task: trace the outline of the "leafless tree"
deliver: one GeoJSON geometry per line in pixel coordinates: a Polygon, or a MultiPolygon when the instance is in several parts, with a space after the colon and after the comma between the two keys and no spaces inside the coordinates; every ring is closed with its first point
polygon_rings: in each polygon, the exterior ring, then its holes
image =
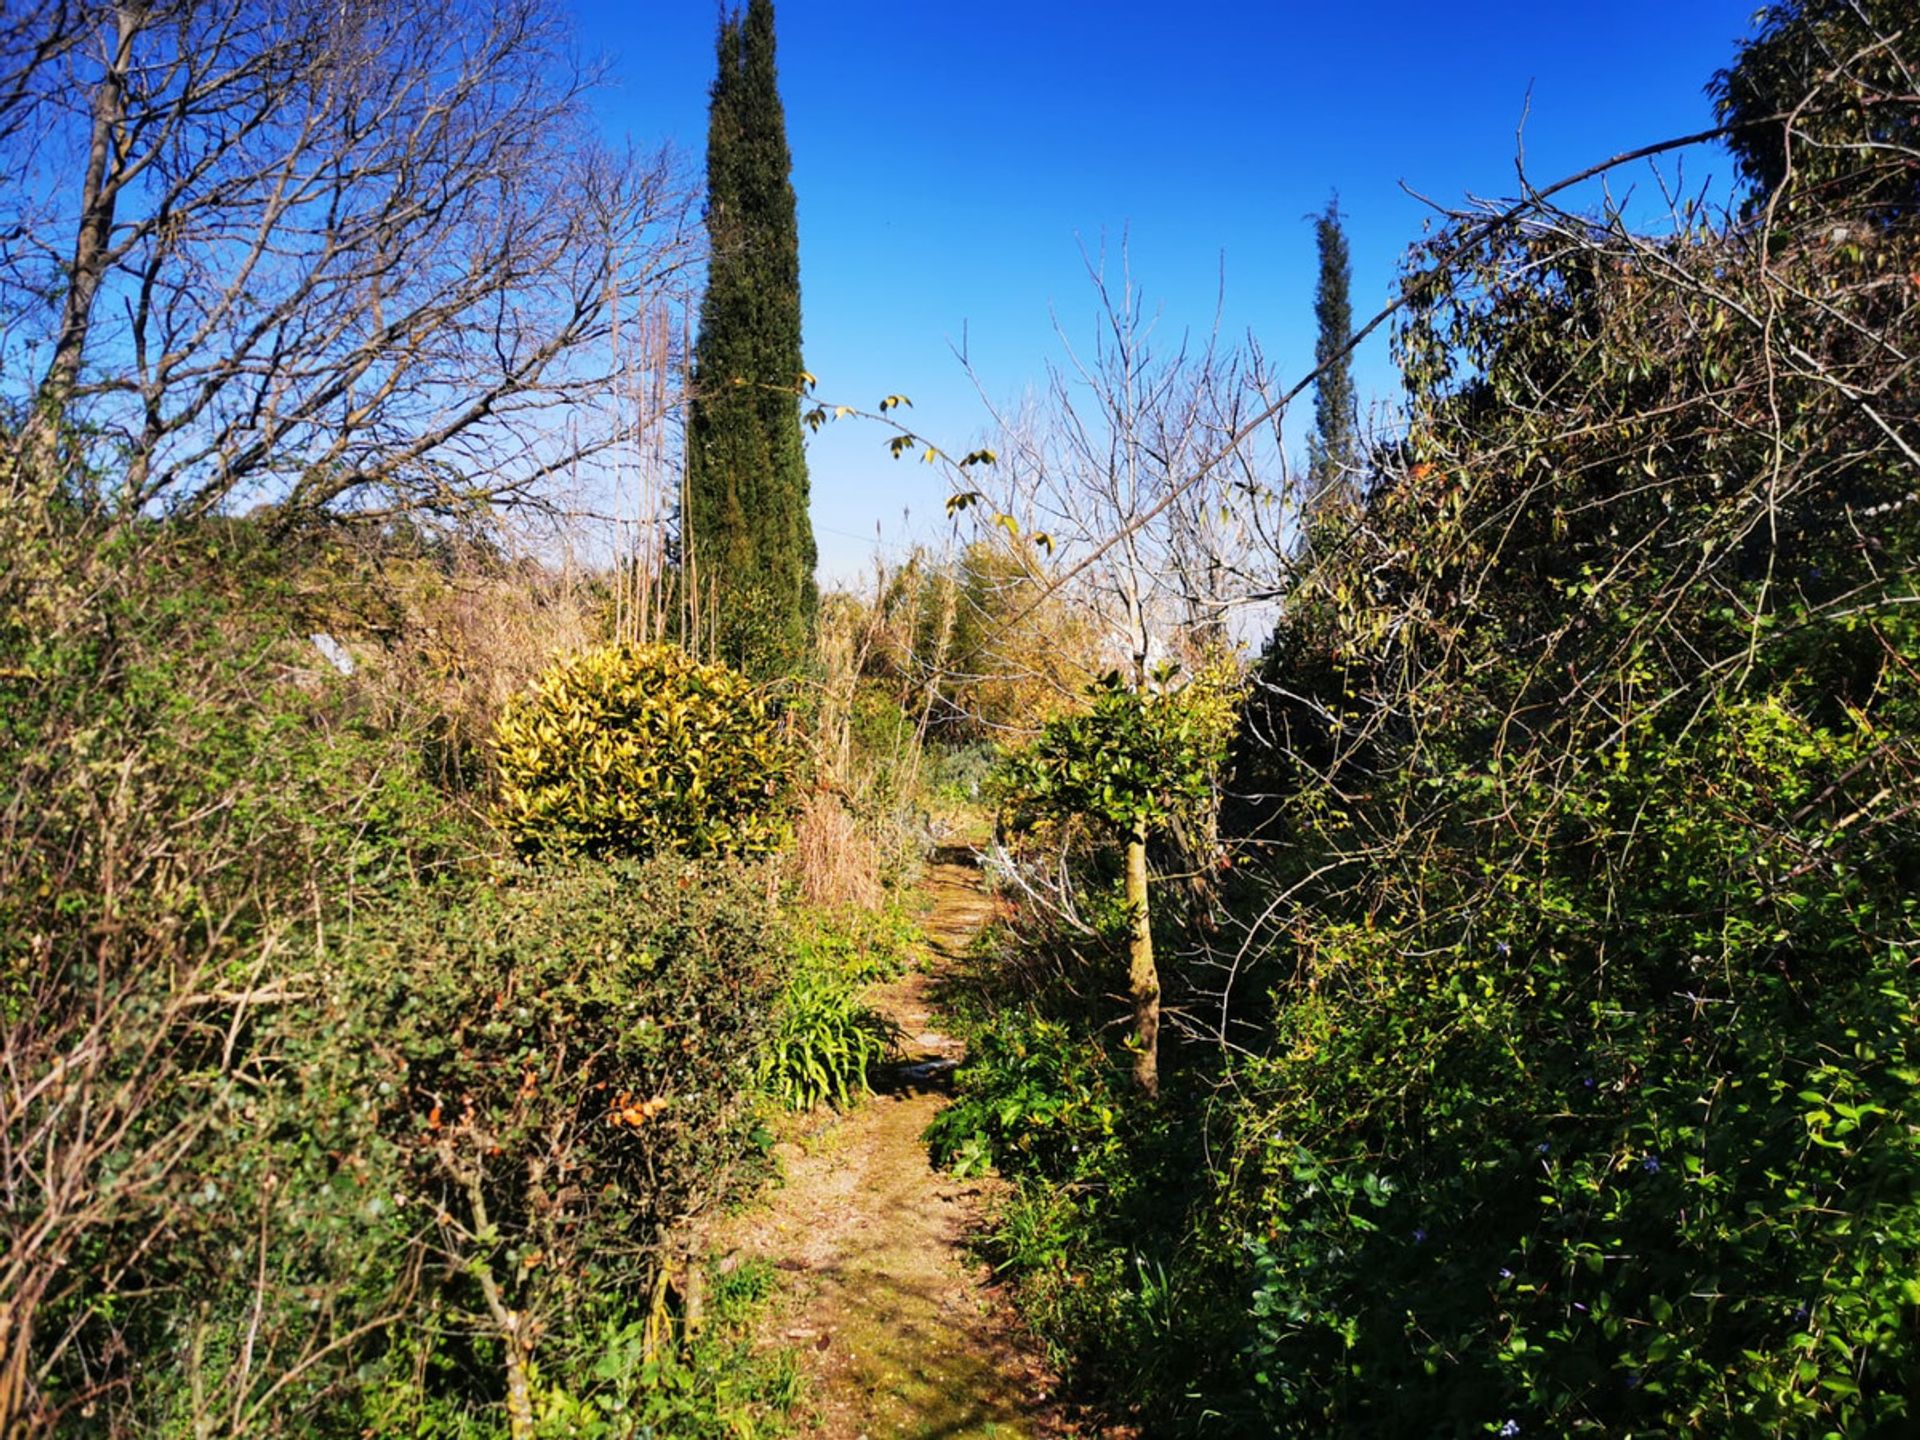
{"type": "MultiPolygon", "coordinates": [[[[1137,699],[1167,683],[1165,667],[1210,663],[1241,638],[1276,583],[1251,576],[1284,561],[1284,549],[1273,544],[1294,504],[1271,385],[1257,349],[1238,352],[1221,343],[1217,326],[1197,341],[1188,334],[1165,346],[1123,259],[1117,286],[1099,261],[1088,266],[1100,306],[1091,350],[1067,344],[1067,362],[1051,369],[1046,399],[1012,420],[1000,416],[1001,445],[979,501],[966,508],[1056,559],[1065,596],[1091,620],[1098,667],[1117,669],[1137,699]]],[[[1162,996],[1150,915],[1149,825],[1140,815],[1124,831],[1124,896],[1129,919],[1128,998],[1134,1023],[1136,1083],[1154,1093],[1162,996]]],[[[1064,851],[1083,838],[1071,823],[1048,837],[1063,853],[1042,860],[1029,845],[997,854],[996,861],[1027,894],[1074,924],[1076,895],[1064,851]]],[[[1182,837],[1182,850],[1211,849],[1210,836],[1182,837]]]]}
{"type": "Polygon", "coordinates": [[[1228,638],[1240,614],[1274,586],[1251,575],[1249,566],[1270,566],[1293,499],[1278,425],[1246,434],[1251,418],[1268,407],[1272,385],[1258,349],[1239,351],[1222,344],[1218,330],[1166,340],[1123,261],[1117,286],[1097,259],[1088,266],[1099,304],[1097,327],[1090,350],[1079,348],[1063,333],[1067,361],[1051,368],[1045,398],[1017,414],[996,413],[1000,449],[985,503],[973,508],[984,524],[1006,524],[1042,547],[1051,560],[1074,570],[1073,599],[1094,621],[1109,656],[1138,685],[1161,660],[1188,658],[1194,642],[1228,638]]]}
{"type": "Polygon", "coordinates": [[[373,513],[528,500],[562,467],[618,441],[631,422],[619,406],[581,407],[612,392],[618,350],[609,329],[636,298],[670,284],[695,252],[688,187],[665,155],[613,154],[592,139],[583,100],[598,76],[571,58],[565,28],[545,0],[392,0],[44,0],[0,23],[0,392],[28,466],[88,476],[87,492],[117,516],[275,503],[295,512],[342,506],[373,513]]]}

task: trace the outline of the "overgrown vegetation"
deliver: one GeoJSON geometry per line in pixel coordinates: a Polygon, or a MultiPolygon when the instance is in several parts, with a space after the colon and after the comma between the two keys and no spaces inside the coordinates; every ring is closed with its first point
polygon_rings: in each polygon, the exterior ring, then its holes
{"type": "Polygon", "coordinates": [[[1137,1403],[1157,1431],[1268,1434],[1901,1435],[1914,1425],[1920,1216],[1916,799],[1915,460],[1909,355],[1915,336],[1911,41],[1884,6],[1777,6],[1715,91],[1743,127],[1729,138],[1757,190],[1731,215],[1680,207],[1669,235],[1535,205],[1503,221],[1466,213],[1415,252],[1396,344],[1412,406],[1406,437],[1374,452],[1366,501],[1323,513],[1298,557],[1235,752],[1223,825],[1233,869],[1163,917],[1154,938],[1177,1034],[1156,1106],[1117,1087],[1094,966],[1110,952],[1057,919],[1015,927],[956,1107],[936,1126],[936,1150],[967,1167],[991,1157],[1016,1183],[994,1237],[1032,1319],[1092,1384],[1137,1403]]]}
{"type": "MultiPolygon", "coordinates": [[[[798,1390],[793,1360],[749,1335],[748,1310],[772,1285],[763,1268],[703,1274],[706,1220],[767,1176],[778,1103],[852,1097],[889,1036],[858,1001],[892,932],[856,911],[827,919],[787,899],[821,889],[784,849],[799,774],[875,773],[892,763],[864,725],[834,769],[798,740],[809,689],[766,690],[664,645],[670,596],[690,589],[651,536],[577,531],[550,482],[583,454],[647,451],[671,404],[673,278],[686,262],[686,191],[665,161],[623,162],[591,143],[562,25],[538,4],[373,16],[300,3],[273,13],[234,4],[30,7],[0,24],[0,143],[19,166],[0,240],[10,340],[0,364],[0,1315],[0,1433],[33,1435],[746,1436],[778,1432],[798,1390]],[[613,539],[613,569],[582,573],[569,554],[613,539]],[[48,157],[85,152],[89,124],[106,136],[84,176],[48,157]],[[641,342],[658,389],[638,396],[628,342],[641,342]],[[528,506],[539,543],[527,545],[507,501],[528,506]]],[[[911,869],[902,835],[861,804],[854,833],[895,879],[911,869]]]]}
{"type": "MultiPolygon", "coordinates": [[[[798,1394],[794,1358],[752,1342],[769,1269],[708,1267],[705,1223],[767,1176],[780,1109],[855,1105],[900,1038],[867,1000],[908,949],[897,897],[943,826],[1001,805],[990,861],[1005,921],[942,988],[971,1046],[928,1141],[939,1163],[1009,1181],[986,1244],[1060,1366],[1151,1434],[1899,1436],[1920,1421],[1920,527],[1920,454],[1910,357],[1920,342],[1920,45],[1892,0],[1776,4],[1711,90],[1746,188],[1721,211],[1679,202],[1660,233],[1547,202],[1456,214],[1409,253],[1395,335],[1406,427],[1365,444],[1351,431],[1344,235],[1322,215],[1321,414],[1306,505],[1276,477],[1278,393],[1258,354],[1152,353],[1150,311],[1096,268],[1106,332],[1039,412],[954,467],[978,534],[815,606],[799,454],[797,286],[769,3],[722,21],[710,217],[716,252],[686,458],[690,532],[584,580],[514,550],[495,501],[536,497],[560,460],[504,423],[550,403],[629,399],[581,357],[616,335],[630,265],[678,266],[667,173],[579,150],[581,207],[557,207],[535,152],[573,137],[578,93],[540,80],[554,31],[448,10],[482,40],[450,73],[478,107],[413,140],[354,120],[365,56],[393,61],[389,116],[438,115],[440,73],[398,28],[296,5],[287,32],[220,29],[220,11],[132,7],[87,96],[92,113],[193,162],[121,213],[41,170],[0,248],[16,318],[50,327],[0,395],[0,1430],[11,1435],[736,1436],[778,1433],[798,1394]],[[294,147],[291,199],[274,211],[222,118],[243,100],[294,147]],[[216,297],[193,284],[210,233],[255,234],[262,278],[216,297]],[[374,221],[416,163],[449,166],[444,207],[383,232],[374,221]],[[340,322],[406,296],[419,324],[348,344],[340,322]],[[192,329],[207,352],[145,368],[148,336],[192,329]],[[53,307],[23,297],[67,248],[77,256],[53,307]],[[141,288],[117,351],[98,319],[141,288]],[[1267,642],[1251,666],[1232,647],[1250,612],[1267,642]],[[154,45],[170,58],[147,89],[123,83],[154,45]],[[755,674],[697,662],[718,643],[755,674]],[[495,245],[493,270],[440,263],[495,245]],[[765,332],[723,322],[767,301],[765,332]]],[[[1,26],[0,139],[59,132],[81,27],[60,7],[1,26]]],[[[664,300],[642,285],[650,376],[675,365],[664,300]]]]}
{"type": "Polygon", "coordinates": [[[381,552],[413,596],[422,555],[406,537],[278,540],[248,521],[144,527],[112,547],[14,473],[4,515],[12,555],[5,660],[5,1058],[9,1068],[6,1395],[9,1424],[79,1434],[182,1433],[629,1434],[646,1422],[730,1436],[778,1385],[680,1333],[687,1227],[752,1177],[766,1142],[758,1081],[790,950],[763,871],[745,862],[512,862],[484,822],[485,778],[446,757],[449,738],[467,728],[434,688],[405,689],[432,665],[360,644],[353,675],[340,675],[305,636],[320,620],[352,636],[406,609],[401,593],[371,589],[358,556],[381,552]]]}

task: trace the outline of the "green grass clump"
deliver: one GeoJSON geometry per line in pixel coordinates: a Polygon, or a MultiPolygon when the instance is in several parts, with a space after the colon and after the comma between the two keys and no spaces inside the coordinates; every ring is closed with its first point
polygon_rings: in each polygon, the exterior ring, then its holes
{"type": "Polygon", "coordinates": [[[851,912],[835,917],[820,916],[803,923],[795,938],[793,967],[775,1006],[773,1027],[763,1055],[761,1078],[764,1088],[790,1110],[805,1110],[824,1103],[845,1108],[869,1088],[870,1072],[897,1049],[900,1031],[864,999],[870,985],[897,977],[903,970],[912,929],[895,911],[873,915],[851,912]]]}

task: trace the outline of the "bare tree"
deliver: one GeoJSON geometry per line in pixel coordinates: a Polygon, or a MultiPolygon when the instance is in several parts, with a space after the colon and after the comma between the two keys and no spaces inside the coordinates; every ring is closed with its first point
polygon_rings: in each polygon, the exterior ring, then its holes
{"type": "MultiPolygon", "coordinates": [[[[1134,1023],[1136,1084],[1155,1094],[1163,997],[1151,921],[1149,840],[1159,830],[1186,852],[1211,849],[1211,836],[1178,835],[1178,803],[1138,784],[1139,775],[1181,777],[1203,787],[1217,778],[1184,727],[1165,723],[1170,670],[1217,659],[1277,588],[1272,578],[1255,580],[1250,569],[1285,561],[1270,537],[1284,532],[1293,501],[1279,430],[1255,419],[1279,415],[1259,352],[1238,353],[1220,343],[1217,327],[1197,343],[1186,334],[1164,349],[1156,341],[1156,322],[1123,264],[1117,289],[1098,262],[1089,264],[1100,307],[1094,344],[1052,370],[1046,401],[1011,421],[1003,419],[992,503],[966,507],[1057,559],[1070,601],[1093,621],[1098,666],[1116,671],[1096,688],[1090,712],[1068,730],[1047,730],[1020,783],[1038,814],[1095,821],[1124,855],[1124,900],[1128,916],[1128,996],[1134,1023]]],[[[1064,854],[1046,867],[1004,853],[1000,858],[1022,887],[1073,923],[1076,897],[1064,854]]],[[[1056,844],[1071,847],[1078,832],[1071,823],[1054,832],[1056,844]]]]}
{"type": "Polygon", "coordinates": [[[1274,591],[1271,581],[1252,576],[1249,567],[1272,564],[1270,537],[1284,528],[1292,494],[1277,426],[1248,434],[1251,419],[1267,407],[1271,385],[1260,352],[1223,347],[1217,330],[1166,342],[1124,262],[1117,289],[1098,260],[1088,266],[1100,307],[1092,348],[1080,350],[1063,333],[1067,362],[1051,368],[1045,400],[1018,414],[996,413],[999,442],[996,488],[974,512],[985,524],[1015,527],[1074,575],[1073,598],[1094,621],[1108,655],[1138,687],[1160,660],[1185,658],[1194,638],[1226,639],[1239,613],[1274,591]]]}
{"type": "Polygon", "coordinates": [[[119,515],[273,502],[293,509],[451,509],[530,498],[559,468],[619,440],[628,422],[617,408],[576,405],[612,393],[616,303],[671,283],[695,251],[689,189],[665,156],[612,155],[590,138],[582,100],[597,76],[570,59],[565,30],[544,0],[396,0],[60,0],[0,24],[0,390],[30,467],[91,475],[90,493],[119,515]]]}

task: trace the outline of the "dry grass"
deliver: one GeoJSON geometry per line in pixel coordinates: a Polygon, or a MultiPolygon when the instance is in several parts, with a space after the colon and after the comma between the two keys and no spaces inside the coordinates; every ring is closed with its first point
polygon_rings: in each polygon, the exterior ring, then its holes
{"type": "Polygon", "coordinates": [[[422,557],[385,558],[377,582],[386,596],[389,633],[374,637],[345,618],[340,635],[361,665],[360,683],[383,694],[395,709],[423,719],[435,732],[430,759],[437,783],[452,793],[486,792],[491,786],[491,735],[500,707],[558,657],[603,643],[609,638],[607,596],[589,581],[557,572],[533,560],[512,560],[478,550],[422,557]]]}
{"type": "Polygon", "coordinates": [[[816,787],[804,799],[796,824],[796,842],[791,854],[797,884],[808,903],[821,907],[875,909],[883,903],[885,891],[880,878],[886,859],[876,839],[860,825],[836,792],[816,787]]]}

